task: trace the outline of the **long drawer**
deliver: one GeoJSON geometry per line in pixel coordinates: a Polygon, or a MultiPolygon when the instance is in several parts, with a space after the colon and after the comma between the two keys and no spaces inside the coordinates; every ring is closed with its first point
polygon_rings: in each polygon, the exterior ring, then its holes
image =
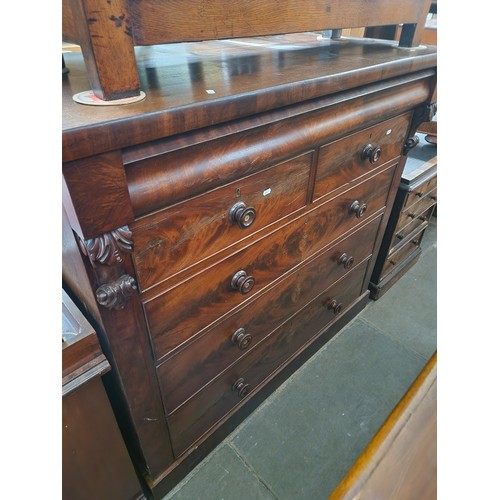
{"type": "Polygon", "coordinates": [[[267,335],[287,319],[291,310],[297,310],[301,308],[318,294],[343,276],[354,266],[370,257],[382,216],[378,216],[365,225],[293,273],[243,308],[200,336],[195,341],[160,365],[157,370],[166,412],[170,413],[233,363],[257,346],[267,335]]]}
{"type": "Polygon", "coordinates": [[[391,165],[373,178],[365,181],[262,239],[171,289],[144,303],[144,309],[157,360],[181,345],[193,336],[233,309],[239,306],[306,259],[350,230],[362,224],[365,218],[384,208],[395,165],[391,165]]]}
{"type": "Polygon", "coordinates": [[[367,264],[365,262],[358,265],[341,280],[317,297],[297,314],[291,318],[259,345],[171,415],[167,419],[171,433],[172,443],[175,455],[179,456],[191,446],[206,432],[235,407],[249,394],[269,377],[310,340],[317,335],[320,330],[342,314],[360,295],[367,264]],[[341,312],[337,313],[334,304],[344,306],[341,312]]]}
{"type": "Polygon", "coordinates": [[[345,186],[383,164],[398,158],[401,153],[402,144],[408,128],[411,114],[406,113],[395,118],[390,119],[351,135],[320,147],[314,194],[314,201],[327,194],[345,186]]]}
{"type": "Polygon", "coordinates": [[[298,209],[305,206],[311,165],[312,153],[308,153],[180,203],[137,221],[131,226],[134,236],[134,260],[139,286],[144,290],[186,268],[228,247],[298,209]]]}

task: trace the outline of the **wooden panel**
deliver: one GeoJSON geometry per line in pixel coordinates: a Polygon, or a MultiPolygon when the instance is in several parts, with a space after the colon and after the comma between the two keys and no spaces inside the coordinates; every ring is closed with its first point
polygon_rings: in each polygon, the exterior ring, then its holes
{"type": "Polygon", "coordinates": [[[418,377],[348,473],[331,495],[329,500],[371,500],[375,498],[392,499],[437,499],[437,356],[435,352],[418,377]]]}
{"type": "Polygon", "coordinates": [[[407,133],[410,121],[411,115],[408,113],[402,116],[389,120],[329,144],[325,145],[320,148],[313,200],[316,200],[361,176],[365,175],[373,169],[398,157],[401,153],[403,141],[407,133]],[[372,146],[372,160],[368,157],[362,157],[362,153],[368,145],[372,146]],[[380,153],[376,154],[376,148],[380,148],[380,153]]]}
{"type": "Polygon", "coordinates": [[[350,207],[356,199],[366,203],[368,207],[364,217],[368,217],[384,207],[387,196],[387,192],[394,170],[393,166],[379,174],[373,182],[364,182],[334,199],[332,203],[325,204],[306,216],[293,222],[249,247],[239,252],[172,289],[145,303],[144,307],[157,359],[179,346],[203,328],[242,303],[307,258],[349,230],[353,229],[360,224],[360,220],[349,213],[350,207]],[[231,278],[241,269],[256,280],[254,287],[244,295],[231,288],[231,278]]]}
{"type": "Polygon", "coordinates": [[[252,349],[287,318],[291,310],[299,310],[331,284],[344,276],[352,267],[365,260],[370,256],[375,238],[380,222],[379,216],[357,231],[283,280],[276,286],[251,303],[208,331],[187,347],[158,367],[157,371],[162,389],[164,404],[167,413],[171,413],[182,403],[229,366],[252,349]],[[246,338],[242,348],[232,341],[232,334],[241,328],[245,330],[244,335],[252,337],[250,341],[246,338]],[[346,254],[353,261],[347,269],[337,261],[342,254],[346,254]]]}
{"type": "Polygon", "coordinates": [[[229,247],[268,225],[305,206],[312,154],[307,154],[264,171],[242,179],[162,211],[131,225],[134,236],[134,260],[138,281],[144,289],[209,256],[229,247]],[[255,221],[251,226],[242,228],[230,218],[230,210],[237,203],[244,203],[246,207],[255,209],[255,221]]]}
{"type": "Polygon", "coordinates": [[[67,163],[63,165],[64,184],[63,201],[72,228],[84,239],[93,238],[102,234],[126,225],[133,220],[133,216],[120,152],[111,152],[105,154],[67,163]]]}
{"type": "Polygon", "coordinates": [[[130,13],[134,30],[135,43],[139,45],[148,45],[173,42],[216,39],[322,30],[327,29],[352,28],[385,24],[415,23],[420,20],[423,5],[431,1],[413,0],[371,0],[367,6],[366,0],[322,0],[275,2],[264,0],[248,0],[244,2],[229,2],[222,0],[215,0],[205,3],[194,0],[132,0],[130,4],[130,13]]]}
{"type": "Polygon", "coordinates": [[[232,389],[234,382],[242,377],[250,386],[250,393],[316,334],[319,329],[307,327],[300,319],[302,315],[315,317],[315,321],[323,326],[332,320],[334,314],[328,307],[329,300],[335,299],[346,308],[359,296],[367,265],[360,264],[344,279],[340,281],[318,297],[306,307],[307,311],[298,313],[299,319],[292,318],[246,356],[168,418],[169,426],[172,431],[172,444],[177,457],[216,423],[232,408],[240,403],[238,393],[232,389]]]}
{"type": "Polygon", "coordinates": [[[100,378],[96,377],[62,399],[62,498],[66,500],[103,500],[116,499],[131,500],[144,497],[137,477],[119,430],[100,378]]]}

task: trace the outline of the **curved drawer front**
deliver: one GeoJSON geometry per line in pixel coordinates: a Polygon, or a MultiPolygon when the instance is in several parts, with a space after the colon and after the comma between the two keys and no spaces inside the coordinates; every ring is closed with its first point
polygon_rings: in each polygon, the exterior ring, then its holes
{"type": "Polygon", "coordinates": [[[358,185],[246,248],[177,286],[144,303],[147,320],[157,360],[186,341],[191,337],[257,293],[287,272],[346,232],[362,224],[365,219],[384,207],[395,166],[393,165],[380,173],[375,177],[358,185]],[[231,285],[240,272],[253,279],[253,287],[242,292],[231,285]],[[352,210],[352,206],[358,206],[359,217],[352,210]],[[361,215],[359,208],[365,206],[366,210],[361,215]]]}
{"type": "Polygon", "coordinates": [[[157,371],[162,391],[166,412],[170,413],[238,359],[252,350],[271,332],[287,319],[291,310],[299,310],[319,293],[346,274],[355,266],[370,257],[382,216],[378,216],[319,256],[310,261],[252,302],[199,337],[192,343],[159,366],[157,371]]]}
{"type": "Polygon", "coordinates": [[[276,330],[264,341],[175,412],[167,418],[171,434],[174,452],[178,457],[198,439],[244,399],[247,393],[251,395],[254,390],[312,339],[324,327],[340,316],[341,312],[337,314],[328,306],[333,300],[343,305],[345,310],[359,297],[367,265],[366,262],[360,264],[345,277],[315,299],[276,330]]]}
{"type": "Polygon", "coordinates": [[[312,152],[293,159],[168,208],[134,223],[130,226],[134,236],[134,260],[139,286],[144,290],[188,267],[228,247],[298,209],[305,206],[312,152]]]}
{"type": "Polygon", "coordinates": [[[375,168],[389,161],[394,160],[399,157],[409,125],[411,114],[408,113],[386,121],[321,147],[319,151],[318,165],[314,193],[314,201],[348,184],[354,180],[368,173],[375,168]]]}

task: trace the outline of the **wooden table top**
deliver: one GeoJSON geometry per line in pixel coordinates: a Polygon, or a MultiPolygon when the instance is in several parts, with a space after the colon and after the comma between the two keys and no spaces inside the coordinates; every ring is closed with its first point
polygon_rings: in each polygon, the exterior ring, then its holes
{"type": "Polygon", "coordinates": [[[142,90],[147,94],[143,101],[132,104],[113,106],[89,106],[76,103],[71,99],[74,94],[90,89],[81,52],[64,52],[65,62],[70,71],[63,79],[63,114],[62,118],[63,138],[63,160],[66,161],[228,121],[382,80],[432,68],[437,65],[436,47],[400,48],[395,41],[348,38],[337,40],[324,39],[317,33],[298,34],[192,43],[181,43],[135,48],[142,90]]]}

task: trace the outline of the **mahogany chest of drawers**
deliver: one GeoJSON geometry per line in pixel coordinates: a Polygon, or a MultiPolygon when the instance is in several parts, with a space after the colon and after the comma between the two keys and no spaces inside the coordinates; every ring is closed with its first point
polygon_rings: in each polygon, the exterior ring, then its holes
{"type": "Polygon", "coordinates": [[[374,301],[380,298],[410,267],[416,263],[421,253],[421,242],[437,203],[437,165],[436,146],[425,142],[424,135],[418,133],[419,143],[409,153],[395,201],[375,264],[372,277],[369,284],[370,296],[374,301]]]}
{"type": "Polygon", "coordinates": [[[306,359],[356,315],[368,302],[368,285],[405,162],[407,141],[433,108],[436,74],[436,54],[434,48],[403,49],[391,42],[368,40],[322,40],[312,34],[263,38],[256,45],[221,42],[146,48],[138,52],[139,71],[147,99],[129,106],[84,107],[71,101],[72,95],[89,86],[80,55],[70,53],[65,60],[70,72],[64,85],[63,179],[64,195],[64,280],[92,317],[113,370],[115,391],[113,398],[129,448],[148,495],[158,499],[306,359]]]}

